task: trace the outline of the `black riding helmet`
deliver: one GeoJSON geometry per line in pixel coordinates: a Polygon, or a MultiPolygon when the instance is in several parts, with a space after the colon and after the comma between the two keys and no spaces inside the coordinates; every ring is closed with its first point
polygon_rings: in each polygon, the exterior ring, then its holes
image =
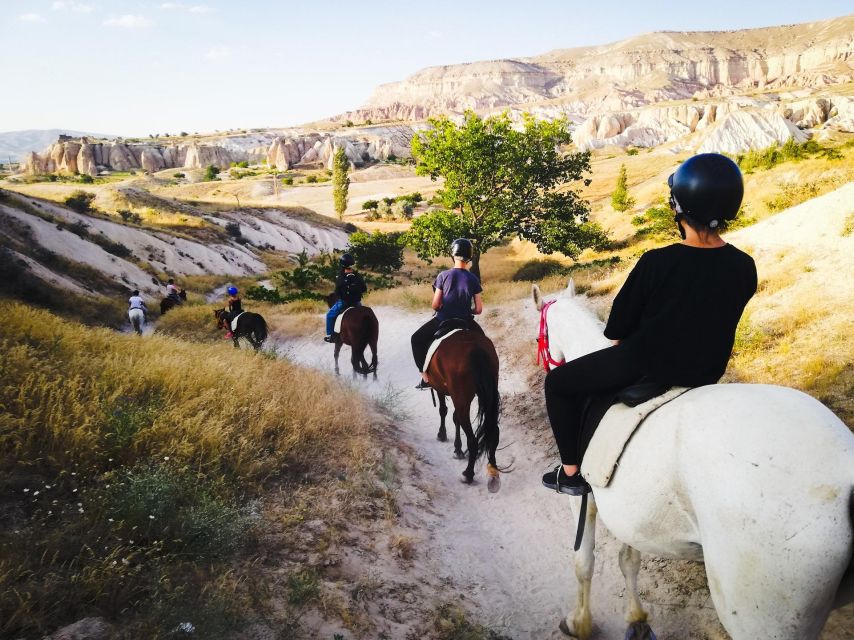
{"type": "Polygon", "coordinates": [[[735,162],[723,155],[715,153],[698,154],[686,161],[667,179],[670,190],[670,205],[676,213],[676,222],[684,215],[713,229],[717,228],[722,221],[735,219],[743,198],[744,190],[741,172],[735,162]]]}
{"type": "Polygon", "coordinates": [[[339,260],[341,267],[351,267],[355,264],[355,260],[352,255],[348,253],[343,253],[339,260]]]}
{"type": "Polygon", "coordinates": [[[454,240],[451,246],[451,256],[455,258],[460,258],[467,262],[472,261],[473,251],[472,242],[464,238],[459,238],[454,240]]]}

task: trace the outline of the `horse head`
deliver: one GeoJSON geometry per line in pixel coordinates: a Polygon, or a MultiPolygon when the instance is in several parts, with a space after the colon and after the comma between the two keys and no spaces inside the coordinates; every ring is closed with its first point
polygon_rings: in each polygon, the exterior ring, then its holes
{"type": "Polygon", "coordinates": [[[217,321],[217,328],[221,330],[224,326],[225,322],[224,318],[226,313],[225,309],[214,309],[213,314],[217,321]]]}

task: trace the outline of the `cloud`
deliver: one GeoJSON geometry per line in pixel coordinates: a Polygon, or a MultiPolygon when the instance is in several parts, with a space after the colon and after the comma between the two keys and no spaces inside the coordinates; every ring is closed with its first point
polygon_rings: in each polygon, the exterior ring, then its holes
{"type": "Polygon", "coordinates": [[[107,26],[113,27],[133,29],[138,28],[145,28],[151,26],[153,22],[141,15],[126,14],[118,17],[112,17],[104,21],[103,24],[107,26]]]}
{"type": "Polygon", "coordinates": [[[179,9],[183,8],[183,5],[175,3],[169,2],[165,2],[160,5],[160,9],[167,10],[179,9]]]}
{"type": "Polygon", "coordinates": [[[211,49],[206,53],[205,58],[213,60],[221,60],[230,57],[231,53],[230,49],[226,47],[216,47],[211,49]]]}
{"type": "Polygon", "coordinates": [[[92,12],[94,8],[93,5],[87,4],[80,2],[64,0],[55,0],[51,5],[52,10],[59,11],[69,9],[72,11],[82,13],[88,13],[92,12]]]}
{"type": "Polygon", "coordinates": [[[186,5],[182,3],[168,2],[164,2],[159,5],[159,8],[163,10],[178,10],[190,13],[202,14],[211,12],[215,10],[214,8],[208,5],[201,4],[193,5],[186,5]]]}
{"type": "Polygon", "coordinates": [[[29,12],[19,16],[19,20],[26,22],[44,22],[45,18],[41,16],[41,15],[37,13],[29,12]]]}
{"type": "Polygon", "coordinates": [[[428,32],[428,34],[429,38],[438,40],[439,39],[443,39],[445,34],[441,31],[436,30],[432,30],[428,32]]]}
{"type": "Polygon", "coordinates": [[[191,13],[207,13],[213,10],[210,6],[204,5],[193,5],[187,10],[191,13]]]}

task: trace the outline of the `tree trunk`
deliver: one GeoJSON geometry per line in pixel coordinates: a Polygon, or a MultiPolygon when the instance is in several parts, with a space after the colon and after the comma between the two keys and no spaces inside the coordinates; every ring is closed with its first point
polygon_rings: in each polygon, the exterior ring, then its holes
{"type": "Polygon", "coordinates": [[[480,253],[476,249],[473,253],[471,264],[470,271],[480,279],[481,278],[479,265],[480,253]]]}

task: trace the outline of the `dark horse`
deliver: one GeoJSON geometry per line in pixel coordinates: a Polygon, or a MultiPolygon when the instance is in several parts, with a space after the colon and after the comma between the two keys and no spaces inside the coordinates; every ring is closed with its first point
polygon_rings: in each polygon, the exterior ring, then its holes
{"type": "MultiPolygon", "coordinates": [[[[260,349],[268,334],[266,322],[260,314],[249,312],[242,312],[237,319],[236,328],[232,333],[233,344],[235,348],[239,348],[238,342],[241,337],[245,337],[257,352],[260,349]]],[[[230,329],[226,309],[218,309],[213,312],[217,320],[217,329],[230,329]]]]}
{"type": "MultiPolygon", "coordinates": [[[[336,375],[339,373],[339,354],[343,344],[351,346],[351,362],[354,371],[354,375],[359,374],[366,375],[372,373],[375,380],[378,362],[377,349],[379,326],[376,316],[370,307],[362,306],[351,307],[342,320],[341,330],[336,339],[334,354],[336,375]],[[369,345],[373,356],[370,364],[366,361],[364,352],[369,345]]],[[[338,300],[337,295],[333,293],[327,296],[327,303],[330,307],[338,300]]]]}
{"type": "Polygon", "coordinates": [[[179,305],[183,302],[187,300],[187,295],[185,290],[181,289],[178,294],[180,300],[177,300],[173,297],[164,297],[161,301],[160,305],[161,315],[163,315],[169,310],[179,305]]]}
{"type": "Polygon", "coordinates": [[[466,484],[473,482],[475,461],[486,451],[488,457],[487,474],[489,478],[488,490],[493,493],[500,489],[500,479],[495,454],[499,440],[499,424],[500,398],[498,390],[499,361],[494,345],[490,339],[476,331],[463,330],[448,337],[437,348],[428,366],[427,373],[431,384],[439,397],[440,427],[437,438],[443,442],[447,441],[445,422],[447,411],[446,397],[450,396],[454,404],[453,420],[456,427],[454,454],[459,460],[465,457],[461,444],[460,427],[466,433],[469,464],[463,472],[466,484]],[[476,396],[478,400],[477,423],[476,432],[472,427],[470,412],[471,403],[476,396]]]}

